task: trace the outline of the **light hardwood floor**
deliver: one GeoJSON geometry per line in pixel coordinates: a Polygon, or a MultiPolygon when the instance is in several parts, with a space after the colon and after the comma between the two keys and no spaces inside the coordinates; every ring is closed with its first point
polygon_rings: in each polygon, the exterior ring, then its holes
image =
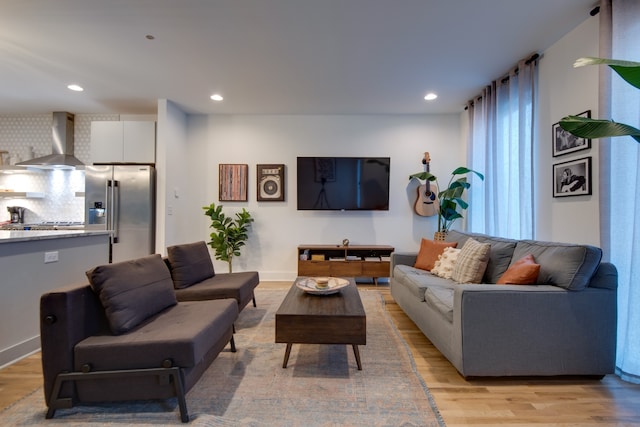
{"type": "MultiPolygon", "coordinates": [[[[640,426],[640,385],[629,384],[612,375],[607,376],[602,380],[578,378],[509,378],[465,380],[425,337],[394,302],[387,285],[359,285],[360,289],[377,290],[385,296],[387,310],[401,334],[408,344],[415,360],[418,371],[425,381],[447,426],[451,427],[480,425],[555,426],[640,426]]],[[[25,396],[41,385],[40,354],[36,353],[0,371],[0,409],[5,407],[25,396]]],[[[259,287],[288,289],[290,282],[262,282],[259,287]]]]}

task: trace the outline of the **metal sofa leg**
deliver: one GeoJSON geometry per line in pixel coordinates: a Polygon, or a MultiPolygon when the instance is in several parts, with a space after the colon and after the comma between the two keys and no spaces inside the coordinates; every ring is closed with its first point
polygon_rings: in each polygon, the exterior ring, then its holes
{"type": "Polygon", "coordinates": [[[177,399],[180,411],[181,421],[183,423],[189,423],[189,418],[184,389],[183,383],[181,378],[179,369],[170,373],[170,376],[173,380],[175,394],[177,399]]]}
{"type": "Polygon", "coordinates": [[[236,350],[235,341],[233,335],[230,340],[231,352],[234,352],[235,354],[236,350]]]}
{"type": "MultiPolygon", "coordinates": [[[[164,377],[168,376],[173,383],[175,396],[178,402],[180,410],[180,418],[183,423],[188,423],[189,419],[183,383],[179,367],[167,367],[160,368],[138,369],[107,371],[63,372],[57,375],[49,402],[49,407],[45,417],[49,419],[53,418],[56,410],[64,408],[71,408],[73,404],[72,398],[58,398],[63,382],[70,381],[74,382],[78,381],[123,378],[146,376],[164,377]]],[[[233,343],[232,348],[236,348],[233,343]]]]}
{"type": "Polygon", "coordinates": [[[252,300],[253,302],[253,306],[256,307],[257,307],[255,295],[254,295],[252,300]]]}

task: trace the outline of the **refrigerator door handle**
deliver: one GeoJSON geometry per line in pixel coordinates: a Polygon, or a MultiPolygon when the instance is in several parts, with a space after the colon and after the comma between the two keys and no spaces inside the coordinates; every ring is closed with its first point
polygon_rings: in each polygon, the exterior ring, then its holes
{"type": "Polygon", "coordinates": [[[118,243],[119,231],[119,204],[120,200],[119,185],[119,181],[114,179],[112,190],[112,219],[113,239],[113,243],[118,243]]]}
{"type": "MultiPolygon", "coordinates": [[[[108,230],[113,230],[113,180],[105,180],[105,190],[106,212],[106,226],[108,230]]],[[[111,243],[114,243],[114,236],[112,232],[110,239],[111,243]]]]}

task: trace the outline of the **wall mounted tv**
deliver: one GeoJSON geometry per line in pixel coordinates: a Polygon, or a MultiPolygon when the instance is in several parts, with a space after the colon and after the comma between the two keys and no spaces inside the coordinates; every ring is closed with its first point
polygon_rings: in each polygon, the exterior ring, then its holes
{"type": "Polygon", "coordinates": [[[389,210],[389,191],[390,157],[297,157],[297,210],[389,210]]]}

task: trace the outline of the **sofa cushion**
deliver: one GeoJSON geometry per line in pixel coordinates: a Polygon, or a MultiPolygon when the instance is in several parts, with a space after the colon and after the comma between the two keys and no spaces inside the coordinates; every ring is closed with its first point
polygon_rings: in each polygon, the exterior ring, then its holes
{"type": "Polygon", "coordinates": [[[446,318],[449,322],[453,321],[454,292],[452,288],[448,287],[431,286],[425,292],[425,302],[436,310],[446,318]]]}
{"type": "Polygon", "coordinates": [[[253,299],[255,287],[259,284],[259,274],[255,271],[244,272],[221,273],[204,280],[193,286],[186,288],[174,290],[178,301],[193,301],[213,299],[232,298],[236,300],[240,309],[244,308],[247,303],[253,299]]]}
{"type": "Polygon", "coordinates": [[[93,290],[97,293],[105,311],[112,334],[122,334],[134,328],[150,317],[177,303],[169,270],[159,254],[155,254],[146,257],[117,263],[98,266],[86,272],[89,281],[93,290]]]}
{"type": "Polygon", "coordinates": [[[512,239],[500,238],[478,233],[468,233],[455,230],[452,230],[447,233],[446,241],[455,241],[458,243],[457,247],[461,248],[468,238],[472,238],[482,243],[489,243],[491,247],[489,258],[482,283],[496,283],[498,279],[502,276],[509,266],[512,260],[517,241],[512,239]]]}
{"type": "Polygon", "coordinates": [[[481,283],[483,277],[487,266],[491,245],[488,243],[481,243],[470,237],[461,249],[452,272],[452,280],[461,283],[481,283]]]}
{"type": "Polygon", "coordinates": [[[540,265],[535,262],[534,258],[530,253],[528,255],[514,262],[500,278],[496,283],[499,284],[508,284],[531,285],[536,284],[540,269],[540,265]]]}
{"type": "Polygon", "coordinates": [[[201,362],[212,347],[226,335],[238,317],[238,307],[233,299],[190,302],[182,302],[172,307],[127,333],[119,336],[107,335],[97,335],[89,337],[78,343],[74,349],[74,364],[77,371],[85,364],[91,365],[93,370],[106,370],[152,368],[161,367],[164,360],[170,359],[175,366],[186,368],[192,367],[201,362]]]}
{"type": "Polygon", "coordinates": [[[420,301],[425,301],[425,291],[428,287],[437,286],[450,287],[452,284],[451,280],[441,278],[423,270],[404,265],[396,265],[393,272],[394,280],[400,282],[420,301]]]}
{"type": "Polygon", "coordinates": [[[450,247],[446,247],[435,263],[434,267],[431,271],[431,273],[439,277],[447,279],[451,279],[453,269],[456,262],[461,249],[450,247]]]}
{"type": "Polygon", "coordinates": [[[443,252],[446,247],[456,247],[457,242],[449,242],[435,241],[423,238],[422,237],[419,253],[418,253],[414,267],[425,270],[430,271],[432,270],[438,258],[443,252]]]}
{"type": "Polygon", "coordinates": [[[170,267],[171,275],[176,289],[180,289],[185,288],[215,275],[214,269],[207,245],[204,241],[171,246],[167,247],[167,256],[170,267]]]}
{"type": "Polygon", "coordinates": [[[519,259],[531,253],[540,267],[537,284],[553,285],[572,290],[582,290],[586,288],[599,265],[602,257],[602,249],[593,246],[528,240],[522,240],[517,243],[514,253],[514,259],[519,259]]]}

